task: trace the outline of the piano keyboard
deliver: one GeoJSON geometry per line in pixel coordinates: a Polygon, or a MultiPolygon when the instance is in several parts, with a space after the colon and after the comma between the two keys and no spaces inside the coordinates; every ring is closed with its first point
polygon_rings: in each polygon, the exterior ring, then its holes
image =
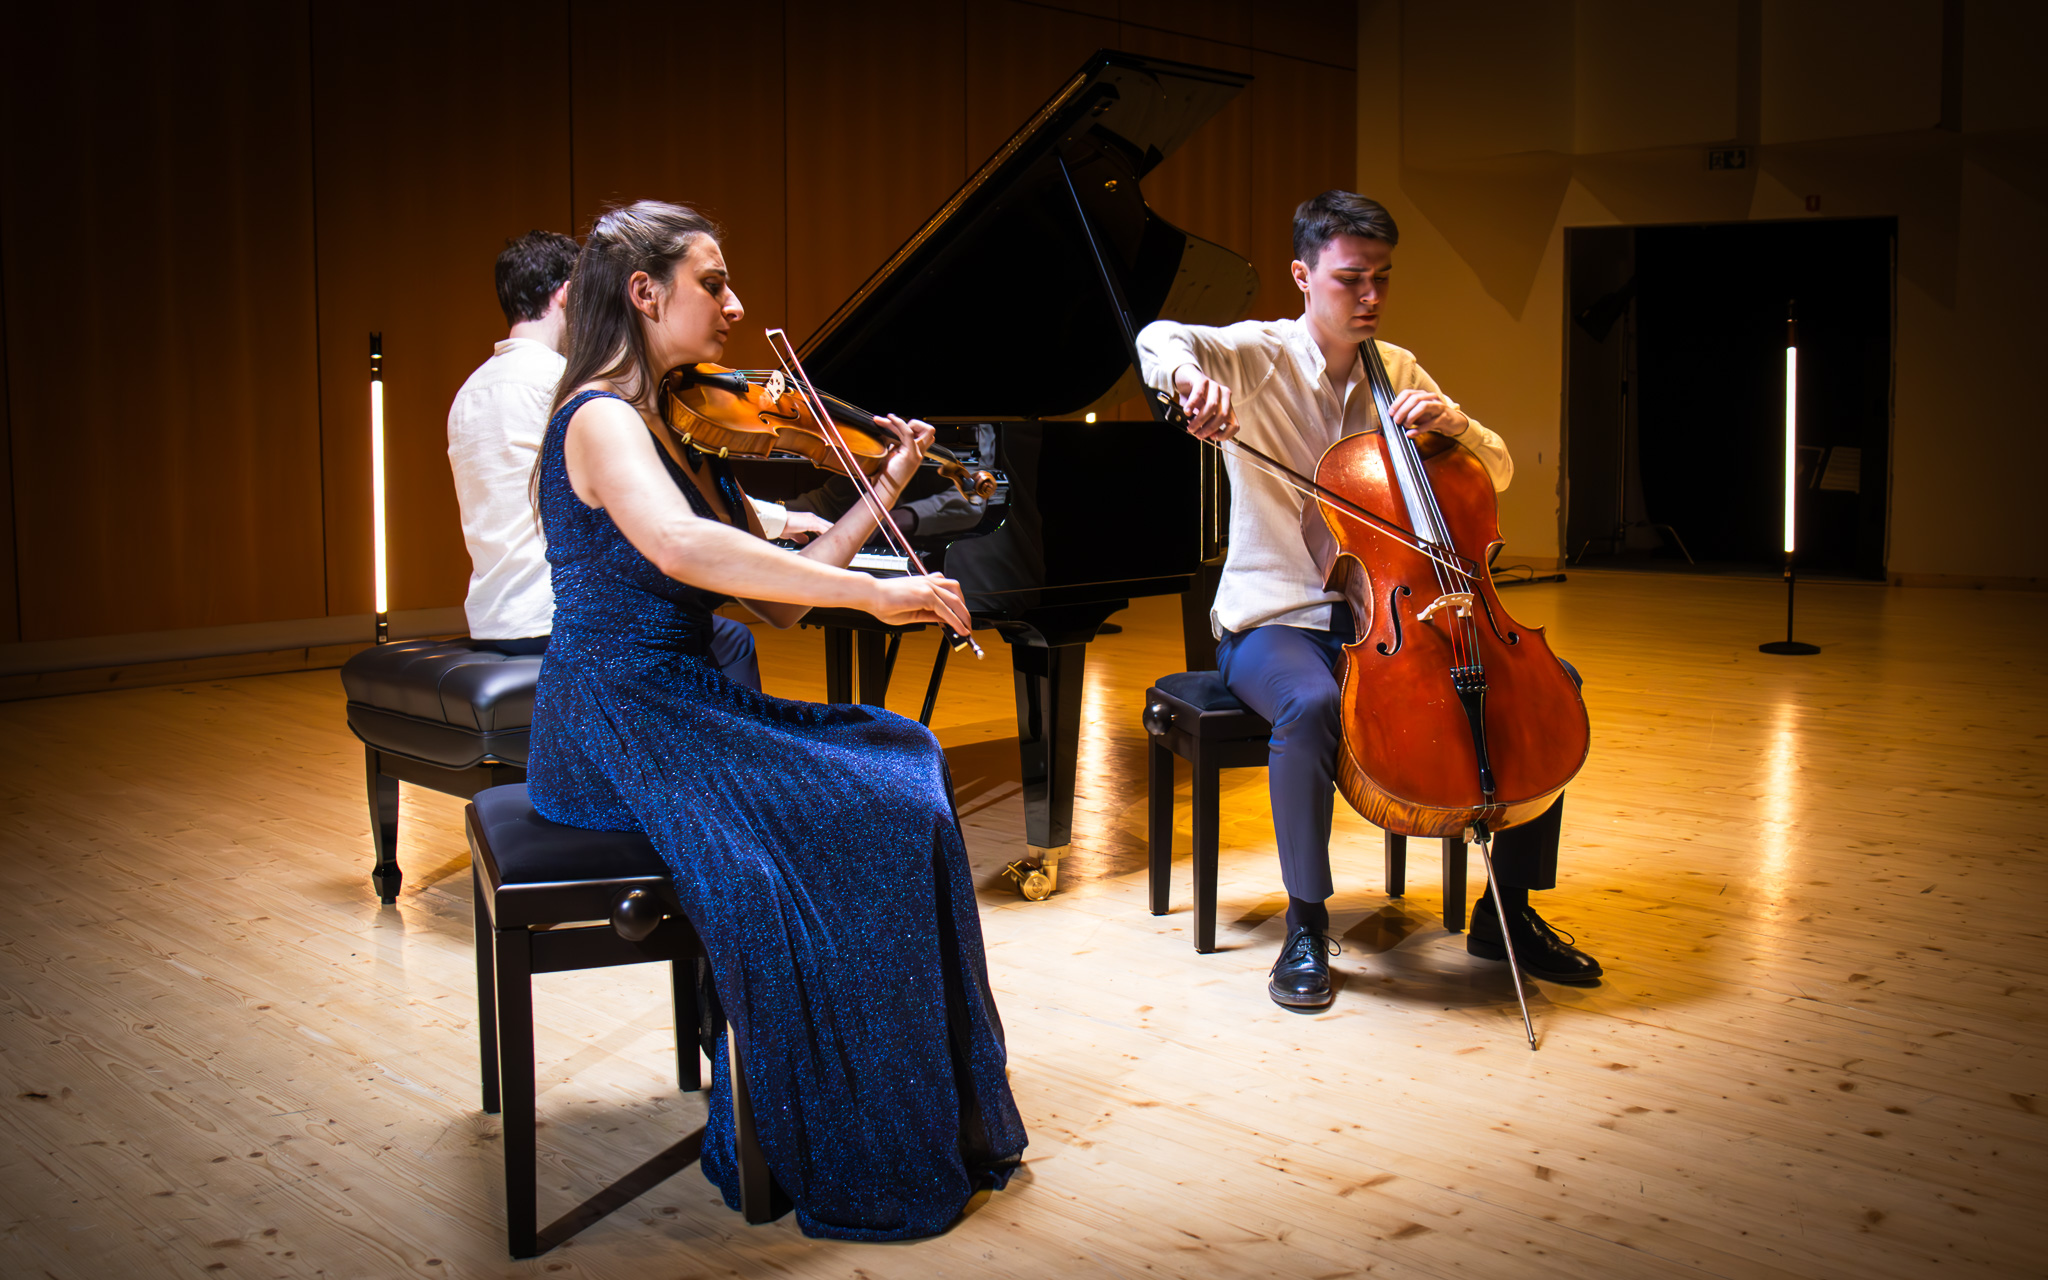
{"type": "Polygon", "coordinates": [[[876,554],[861,552],[854,555],[848,567],[880,575],[905,574],[909,571],[907,556],[876,554]]]}

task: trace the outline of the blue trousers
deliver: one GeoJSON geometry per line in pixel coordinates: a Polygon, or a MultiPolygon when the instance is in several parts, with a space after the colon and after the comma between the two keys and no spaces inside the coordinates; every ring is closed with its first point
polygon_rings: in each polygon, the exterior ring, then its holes
{"type": "MultiPolygon", "coordinates": [[[[715,663],[728,678],[758,692],[761,684],[754,642],[749,627],[715,613],[712,618],[712,655],[715,663]]],[[[543,654],[547,647],[549,636],[478,641],[510,656],[530,656],[543,654]]]]}
{"type": "MultiPolygon", "coordinates": [[[[1337,670],[1343,646],[1354,639],[1350,609],[1334,605],[1331,630],[1317,631],[1285,625],[1260,626],[1241,633],[1227,631],[1217,647],[1217,666],[1232,694],[1273,725],[1269,756],[1269,787],[1283,882],[1290,897],[1319,902],[1334,894],[1328,853],[1334,806],[1336,758],[1341,730],[1337,670]]],[[[1492,847],[1493,872],[1503,887],[1536,890],[1554,888],[1563,802],[1562,796],[1541,818],[1498,833],[1492,847]]]]}

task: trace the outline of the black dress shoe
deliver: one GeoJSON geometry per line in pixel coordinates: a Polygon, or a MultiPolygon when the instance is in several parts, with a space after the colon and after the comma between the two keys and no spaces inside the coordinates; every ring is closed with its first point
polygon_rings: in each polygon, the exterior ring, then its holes
{"type": "Polygon", "coordinates": [[[1328,1006],[1334,999],[1328,959],[1338,948],[1324,936],[1305,928],[1297,928],[1290,932],[1271,973],[1268,993],[1276,1004],[1292,1009],[1320,1009],[1328,1006]]]}
{"type": "MultiPolygon", "coordinates": [[[[1525,975],[1550,981],[1569,984],[1585,984],[1595,982],[1604,972],[1599,962],[1573,945],[1575,940],[1548,925],[1530,905],[1508,909],[1516,962],[1525,975]]],[[[1466,942],[1469,955],[1504,962],[1508,955],[1501,939],[1499,914],[1490,895],[1483,895],[1474,909],[1466,942]]]]}

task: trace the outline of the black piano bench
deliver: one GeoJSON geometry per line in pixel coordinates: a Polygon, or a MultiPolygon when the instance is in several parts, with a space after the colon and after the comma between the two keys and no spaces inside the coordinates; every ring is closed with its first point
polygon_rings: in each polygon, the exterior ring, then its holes
{"type": "MultiPolygon", "coordinates": [[[[691,1092],[704,1087],[700,1053],[724,1030],[701,941],[680,908],[666,867],[645,835],[555,825],[534,812],[524,783],[479,790],[465,812],[472,855],[483,1111],[503,1114],[508,1244],[513,1257],[534,1257],[588,1221],[588,1212],[573,1213],[551,1228],[543,1245],[537,1222],[537,1160],[532,978],[536,974],[659,961],[671,963],[679,1088],[691,1092]]],[[[749,1223],[770,1221],[789,1205],[772,1180],[755,1139],[736,1038],[730,1044],[743,1215],[749,1223]]],[[[693,1160],[702,1130],[687,1143],[693,1160]]]]}
{"type": "Polygon", "coordinates": [[[523,782],[539,657],[510,657],[466,640],[407,640],[375,646],[350,657],[341,670],[349,727],[364,744],[374,851],[373,882],[383,904],[393,904],[403,879],[397,862],[399,783],[403,781],[467,799],[487,787],[523,782]]]}
{"type": "MultiPolygon", "coordinates": [[[[1148,734],[1148,828],[1150,912],[1157,916],[1169,912],[1174,821],[1174,757],[1188,760],[1192,766],[1194,909],[1194,946],[1199,953],[1214,952],[1217,907],[1220,773],[1225,768],[1264,767],[1268,759],[1270,725],[1231,694],[1218,671],[1189,671],[1162,677],[1148,690],[1142,720],[1148,734]]],[[[1460,931],[1465,923],[1466,845],[1456,837],[1443,840],[1444,922],[1448,930],[1460,931]]],[[[1405,894],[1407,837],[1385,832],[1385,868],[1389,897],[1405,894]]]]}

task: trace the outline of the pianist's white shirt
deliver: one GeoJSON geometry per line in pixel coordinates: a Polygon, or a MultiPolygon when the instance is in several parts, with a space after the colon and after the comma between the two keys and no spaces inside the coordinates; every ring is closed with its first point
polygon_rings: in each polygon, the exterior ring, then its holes
{"type": "MultiPolygon", "coordinates": [[[[1246,321],[1220,328],[1161,321],[1146,326],[1137,339],[1145,378],[1151,386],[1171,392],[1174,372],[1187,363],[1232,389],[1241,440],[1303,474],[1312,475],[1324,451],[1342,436],[1375,428],[1378,415],[1357,363],[1346,386],[1337,389],[1325,375],[1324,358],[1301,319],[1246,321]]],[[[1240,632],[1262,625],[1286,625],[1319,630],[1329,627],[1330,604],[1341,596],[1324,590],[1301,533],[1302,495],[1265,473],[1226,457],[1232,499],[1228,552],[1211,616],[1212,632],[1240,632]]],[[[1459,439],[1481,460],[1498,491],[1508,487],[1514,465],[1501,438],[1475,421],[1459,439]]],[[[1378,347],[1395,392],[1414,387],[1440,391],[1409,351],[1380,341],[1378,347]]]]}
{"type": "Polygon", "coordinates": [[[448,450],[455,481],[464,536],[473,566],[465,606],[471,636],[481,639],[514,639],[550,634],[553,605],[550,571],[529,487],[555,389],[566,366],[565,358],[537,339],[509,337],[495,344],[493,355],[470,375],[454,398],[448,417],[448,450]]]}

